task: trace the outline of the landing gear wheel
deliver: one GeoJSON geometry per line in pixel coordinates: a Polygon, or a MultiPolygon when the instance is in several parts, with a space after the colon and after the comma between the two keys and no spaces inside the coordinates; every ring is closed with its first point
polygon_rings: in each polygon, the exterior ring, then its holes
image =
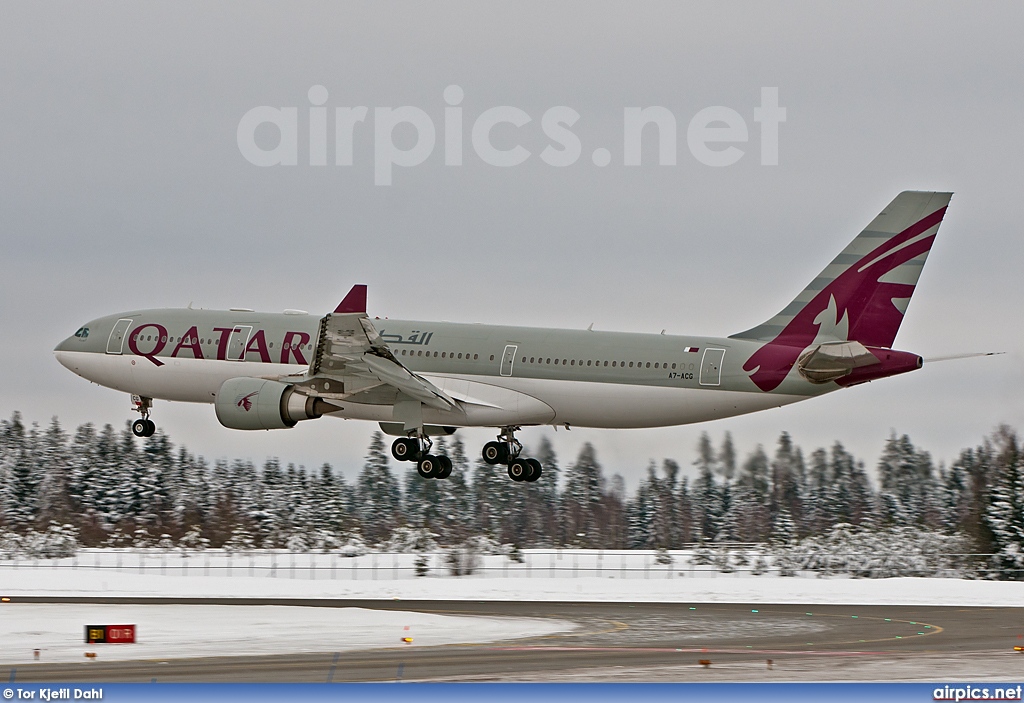
{"type": "Polygon", "coordinates": [[[439,457],[428,454],[419,459],[417,466],[417,471],[421,477],[427,479],[440,477],[441,467],[441,463],[439,457]]]}
{"type": "Polygon", "coordinates": [[[417,461],[421,454],[418,440],[411,438],[399,438],[393,443],[391,451],[394,458],[399,461],[417,461]]]}
{"type": "Polygon", "coordinates": [[[134,435],[141,438],[150,437],[155,433],[156,428],[155,423],[147,418],[140,418],[132,423],[131,429],[134,435]]]}
{"type": "Polygon", "coordinates": [[[506,443],[491,441],[484,445],[482,454],[485,462],[491,465],[502,464],[508,462],[509,456],[509,449],[506,443]]]}
{"type": "Polygon", "coordinates": [[[451,459],[443,454],[436,457],[440,465],[440,471],[435,478],[442,479],[446,479],[452,474],[453,466],[451,459]]]}
{"type": "Polygon", "coordinates": [[[540,462],[536,459],[532,458],[527,458],[526,460],[533,468],[533,472],[531,476],[526,480],[530,482],[534,482],[540,478],[542,474],[542,466],[540,462]]]}
{"type": "Polygon", "coordinates": [[[528,481],[534,472],[534,467],[525,459],[519,459],[517,458],[510,463],[508,467],[508,475],[515,482],[528,481]]]}

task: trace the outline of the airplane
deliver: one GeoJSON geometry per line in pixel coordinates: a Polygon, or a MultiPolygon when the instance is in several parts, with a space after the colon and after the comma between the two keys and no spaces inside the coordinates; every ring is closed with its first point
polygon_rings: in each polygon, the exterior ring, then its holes
{"type": "Polygon", "coordinates": [[[544,473],[540,462],[523,454],[515,433],[526,426],[641,428],[696,423],[779,407],[844,388],[922,368],[922,356],[891,348],[950,200],[952,193],[907,191],[899,194],[793,301],[764,323],[724,338],[395,320],[367,316],[367,286],[355,285],[332,313],[319,317],[295,309],[271,314],[238,308],[220,311],[188,308],[137,310],[104,316],[88,322],[53,350],[60,364],[93,383],[131,394],[139,419],[131,424],[135,436],[150,437],[157,427],[149,417],[154,399],[213,404],[220,424],[238,430],[284,429],[325,416],[375,421],[394,440],[391,451],[396,460],[415,462],[420,477],[445,479],[453,472],[447,456],[431,454],[432,437],[451,434],[463,427],[497,428],[497,437],[482,448],[485,462],[506,467],[511,480],[533,482],[544,473]]]}

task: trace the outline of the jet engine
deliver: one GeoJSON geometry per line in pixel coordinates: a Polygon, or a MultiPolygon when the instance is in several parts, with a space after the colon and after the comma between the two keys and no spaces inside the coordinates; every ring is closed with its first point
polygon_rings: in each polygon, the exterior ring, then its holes
{"type": "Polygon", "coordinates": [[[323,414],[341,409],[321,399],[308,396],[295,391],[293,386],[275,381],[245,377],[231,379],[223,383],[216,397],[215,404],[216,415],[222,425],[231,429],[250,430],[264,430],[289,428],[295,426],[299,421],[320,418],[323,414]]]}

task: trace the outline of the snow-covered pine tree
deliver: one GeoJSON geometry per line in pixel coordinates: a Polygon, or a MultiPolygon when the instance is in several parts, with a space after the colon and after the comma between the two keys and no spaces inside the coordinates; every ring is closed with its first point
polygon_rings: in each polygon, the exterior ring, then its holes
{"type": "Polygon", "coordinates": [[[695,541],[695,530],[693,516],[693,499],[691,494],[689,481],[688,477],[683,477],[677,493],[677,513],[679,521],[679,534],[681,546],[689,544],[695,541]]]}
{"type": "Polygon", "coordinates": [[[25,532],[35,523],[38,507],[38,487],[40,479],[34,465],[33,454],[38,433],[34,428],[27,433],[19,413],[15,412],[10,421],[3,424],[4,443],[7,455],[7,467],[5,472],[8,483],[0,488],[5,494],[5,510],[3,518],[8,528],[18,532],[25,532]]]}
{"type": "Polygon", "coordinates": [[[452,462],[453,468],[451,475],[442,482],[443,488],[438,508],[439,520],[439,532],[442,542],[450,544],[463,541],[470,535],[472,516],[470,489],[467,482],[469,477],[469,463],[461,437],[455,436],[445,450],[452,462]]]}
{"type": "Polygon", "coordinates": [[[813,451],[809,458],[809,463],[806,494],[802,503],[803,524],[799,524],[800,534],[809,535],[822,534],[827,531],[838,521],[833,512],[829,497],[831,484],[830,479],[830,471],[827,451],[821,447],[813,451]]]}
{"type": "Polygon", "coordinates": [[[771,468],[771,480],[772,492],[771,505],[773,520],[778,513],[784,509],[788,512],[791,520],[799,523],[802,513],[802,503],[806,488],[806,476],[802,453],[799,448],[794,446],[788,433],[783,432],[779,438],[771,468]]]}
{"type": "Polygon", "coordinates": [[[55,415],[47,430],[43,435],[37,449],[35,461],[41,480],[38,491],[38,506],[37,525],[44,526],[54,523],[61,525],[70,524],[73,512],[68,487],[70,469],[67,448],[67,437],[55,415]]]}
{"type": "Polygon", "coordinates": [[[740,507],[735,499],[733,487],[727,482],[722,485],[720,490],[721,510],[721,516],[718,521],[717,530],[713,541],[723,543],[739,541],[739,517],[733,508],[740,507]]]}
{"type": "Polygon", "coordinates": [[[330,464],[325,463],[315,478],[310,481],[310,521],[314,530],[335,535],[340,543],[347,527],[348,517],[345,502],[345,496],[348,491],[344,476],[335,473],[330,464]]]}
{"type": "Polygon", "coordinates": [[[830,467],[831,483],[827,494],[831,515],[840,522],[858,525],[870,522],[875,510],[874,495],[862,463],[858,461],[838,441],[832,446],[830,467]]]}
{"type": "Polygon", "coordinates": [[[542,464],[543,471],[542,476],[535,484],[540,503],[541,514],[540,543],[536,546],[553,546],[559,543],[559,518],[560,512],[559,489],[560,472],[557,455],[552,444],[547,436],[542,436],[534,455],[537,460],[542,464]]]}
{"type": "Polygon", "coordinates": [[[652,462],[648,467],[647,476],[641,482],[633,498],[627,502],[626,512],[627,548],[634,549],[649,549],[656,545],[656,539],[652,529],[655,521],[658,487],[659,480],[652,462]]]}
{"type": "Polygon", "coordinates": [[[936,526],[939,510],[936,504],[937,488],[930,454],[916,449],[907,434],[897,437],[894,432],[887,441],[878,464],[881,500],[881,511],[880,518],[883,524],[902,526],[936,526]]]}
{"type": "Polygon", "coordinates": [[[734,515],[733,521],[739,527],[735,538],[745,542],[760,542],[767,538],[771,525],[770,496],[770,462],[762,446],[758,445],[742,464],[732,508],[734,515]]]}
{"type": "Polygon", "coordinates": [[[489,465],[480,456],[476,461],[472,474],[472,483],[470,487],[474,533],[478,535],[488,536],[496,539],[500,536],[502,514],[505,508],[505,490],[508,479],[504,469],[499,465],[489,465]]]}
{"type": "MultiPolygon", "coordinates": [[[[447,481],[425,480],[419,476],[414,467],[406,472],[405,486],[404,517],[407,524],[414,527],[424,528],[439,534],[443,524],[443,498],[447,481]]],[[[432,454],[448,456],[447,443],[442,436],[434,440],[432,454]]]]}
{"type": "Polygon", "coordinates": [[[680,549],[683,545],[682,526],[680,521],[678,496],[680,467],[678,463],[671,459],[664,459],[662,463],[662,472],[664,476],[660,486],[658,506],[659,520],[659,546],[669,549],[680,549]]]}
{"type": "Polygon", "coordinates": [[[945,532],[952,534],[962,529],[966,532],[966,528],[971,518],[971,509],[973,502],[970,485],[970,478],[967,472],[960,463],[955,463],[948,470],[940,469],[939,481],[941,485],[941,502],[940,525],[945,532]]]}
{"type": "Polygon", "coordinates": [[[723,515],[722,493],[714,478],[716,463],[710,440],[707,433],[702,433],[698,445],[698,457],[694,463],[698,472],[698,478],[694,481],[692,492],[693,520],[696,536],[700,541],[712,541],[717,536],[723,515]]]}
{"type": "Polygon", "coordinates": [[[1024,580],[1024,453],[1015,432],[1004,426],[999,428],[994,436],[996,478],[992,487],[984,516],[984,520],[991,533],[994,553],[993,566],[998,577],[1007,580],[1024,580]]]}
{"type": "Polygon", "coordinates": [[[781,545],[789,544],[797,537],[797,527],[787,507],[783,506],[776,515],[772,525],[769,540],[772,544],[781,545]]]}
{"type": "MultiPolygon", "coordinates": [[[[736,452],[730,431],[726,431],[723,439],[722,444],[717,456],[717,469],[727,484],[735,478],[737,471],[737,461],[736,452]]],[[[701,446],[702,459],[704,450],[701,446]]],[[[702,435],[701,443],[704,439],[702,435]]]]}
{"type": "Polygon", "coordinates": [[[595,449],[588,441],[582,448],[575,463],[568,468],[566,475],[566,483],[562,498],[566,523],[568,543],[583,547],[602,546],[600,524],[602,513],[602,500],[604,496],[604,479],[601,467],[597,461],[595,449]]]}
{"type": "Polygon", "coordinates": [[[373,432],[365,463],[357,482],[357,503],[354,511],[359,521],[362,535],[372,542],[380,542],[386,539],[399,524],[401,512],[401,494],[399,486],[390,469],[387,449],[381,432],[373,432]]]}

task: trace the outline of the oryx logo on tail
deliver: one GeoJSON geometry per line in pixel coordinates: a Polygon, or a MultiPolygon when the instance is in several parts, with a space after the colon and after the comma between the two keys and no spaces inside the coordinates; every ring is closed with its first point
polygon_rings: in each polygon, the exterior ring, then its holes
{"type": "Polygon", "coordinates": [[[816,342],[831,341],[857,341],[866,347],[891,348],[952,193],[907,192],[899,194],[794,301],[768,322],[732,337],[768,341],[742,365],[754,383],[763,391],[772,391],[782,383],[804,350],[816,342]]]}

